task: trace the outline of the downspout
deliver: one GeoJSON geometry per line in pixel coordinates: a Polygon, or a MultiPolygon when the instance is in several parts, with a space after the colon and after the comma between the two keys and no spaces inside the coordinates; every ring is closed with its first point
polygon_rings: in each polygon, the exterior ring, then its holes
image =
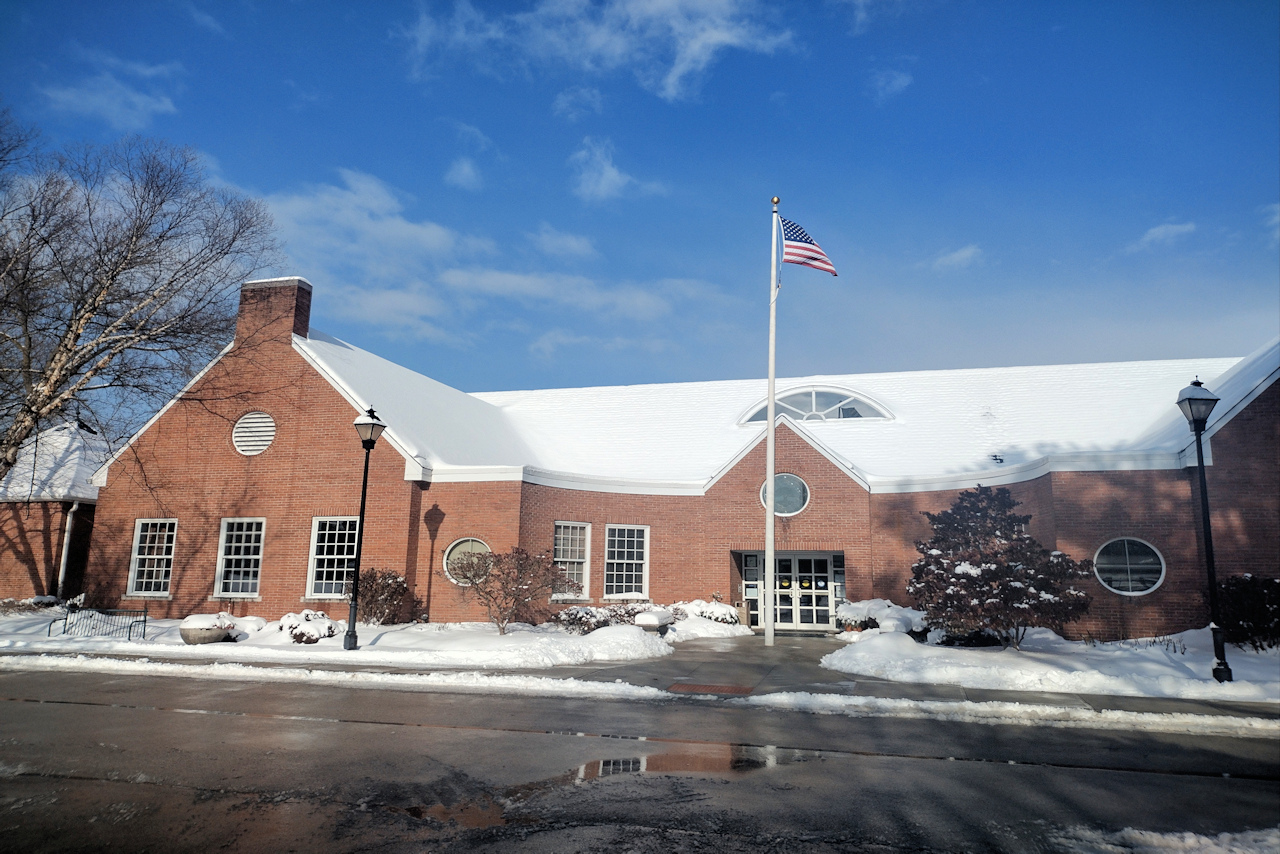
{"type": "Polygon", "coordinates": [[[80,505],[80,501],[76,500],[68,512],[61,553],[56,594],[58,599],[62,600],[67,569],[69,548],[75,514],[80,505]]]}

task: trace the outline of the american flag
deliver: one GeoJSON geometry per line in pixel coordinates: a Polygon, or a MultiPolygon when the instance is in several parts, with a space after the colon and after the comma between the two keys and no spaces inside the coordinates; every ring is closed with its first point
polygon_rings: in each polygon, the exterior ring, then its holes
{"type": "Polygon", "coordinates": [[[779,216],[783,230],[783,262],[807,266],[837,275],[835,268],[829,258],[808,233],[799,224],[779,216]]]}

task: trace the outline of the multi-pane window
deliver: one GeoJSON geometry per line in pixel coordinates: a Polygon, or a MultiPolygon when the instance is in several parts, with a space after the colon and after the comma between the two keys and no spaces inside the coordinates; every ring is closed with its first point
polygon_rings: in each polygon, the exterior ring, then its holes
{"type": "Polygon", "coordinates": [[[606,531],[607,538],[604,577],[604,596],[625,596],[634,595],[642,597],[646,595],[648,560],[648,538],[649,530],[647,526],[607,526],[606,531]]]}
{"type": "Polygon", "coordinates": [[[350,573],[354,569],[358,523],[357,517],[318,518],[313,518],[313,525],[308,596],[322,598],[335,598],[345,596],[350,573]]]}
{"type": "Polygon", "coordinates": [[[1125,595],[1140,595],[1151,591],[1160,585],[1164,576],[1164,563],[1159,553],[1150,545],[1142,541],[1130,538],[1123,538],[1108,542],[1099,549],[1094,561],[1094,569],[1100,581],[1111,591],[1125,595]]]}
{"type": "Polygon", "coordinates": [[[220,542],[218,596],[258,596],[262,558],[264,519],[223,519],[220,542]]]}
{"type": "Polygon", "coordinates": [[[588,588],[588,573],[587,568],[590,543],[590,525],[585,523],[557,522],[554,529],[553,559],[571,585],[564,595],[573,596],[586,596],[588,588]]]}
{"type": "Polygon", "coordinates": [[[136,523],[130,572],[129,593],[136,595],[165,595],[169,593],[173,565],[176,519],[138,519],[136,523]]]}

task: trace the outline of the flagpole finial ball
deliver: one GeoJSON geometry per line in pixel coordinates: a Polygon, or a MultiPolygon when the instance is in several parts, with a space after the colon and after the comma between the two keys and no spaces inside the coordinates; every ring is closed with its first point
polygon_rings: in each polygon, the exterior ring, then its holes
{"type": "Polygon", "coordinates": [[[772,204],[777,205],[780,201],[779,197],[775,196],[772,199],[772,204]]]}

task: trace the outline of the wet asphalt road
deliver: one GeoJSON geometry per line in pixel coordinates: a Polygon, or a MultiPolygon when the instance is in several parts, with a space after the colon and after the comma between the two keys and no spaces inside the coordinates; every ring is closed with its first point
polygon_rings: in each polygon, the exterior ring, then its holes
{"type": "Polygon", "coordinates": [[[1280,745],[1275,741],[814,715],[743,708],[717,701],[622,702],[377,690],[113,675],[12,672],[0,674],[0,851],[610,851],[1057,851],[1072,827],[1219,833],[1280,824],[1280,745]]]}

